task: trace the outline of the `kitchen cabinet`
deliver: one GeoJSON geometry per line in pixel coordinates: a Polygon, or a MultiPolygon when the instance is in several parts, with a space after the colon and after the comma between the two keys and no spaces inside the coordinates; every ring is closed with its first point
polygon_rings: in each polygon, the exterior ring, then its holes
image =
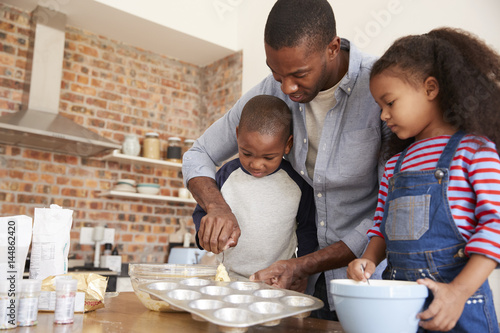
{"type": "MultiPolygon", "coordinates": [[[[182,163],[178,163],[161,160],[123,154],[119,150],[115,150],[110,154],[102,157],[103,160],[119,162],[125,164],[136,164],[149,166],[157,168],[175,168],[182,169],[182,163]]],[[[141,199],[154,200],[172,202],[179,202],[183,203],[196,204],[195,200],[191,198],[183,198],[171,196],[154,195],[131,192],[117,191],[109,190],[111,191],[104,191],[98,194],[101,198],[102,196],[111,197],[122,198],[141,199]]]]}

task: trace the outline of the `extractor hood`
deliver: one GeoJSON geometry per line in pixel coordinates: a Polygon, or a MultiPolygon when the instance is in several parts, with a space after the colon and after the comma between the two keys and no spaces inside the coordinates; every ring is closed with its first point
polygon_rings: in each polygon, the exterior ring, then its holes
{"type": "Polygon", "coordinates": [[[38,6],[33,13],[33,19],[36,25],[28,105],[26,109],[0,117],[0,143],[80,156],[92,156],[113,149],[119,149],[120,145],[89,130],[58,113],[63,64],[66,16],[62,13],[38,6]]]}

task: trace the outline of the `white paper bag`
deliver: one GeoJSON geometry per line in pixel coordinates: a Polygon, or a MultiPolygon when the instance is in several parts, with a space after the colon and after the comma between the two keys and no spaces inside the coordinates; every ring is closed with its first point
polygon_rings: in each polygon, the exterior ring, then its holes
{"type": "Polygon", "coordinates": [[[72,224],[72,210],[64,209],[57,205],[51,205],[50,208],[35,208],[32,245],[30,261],[30,278],[42,280],[49,276],[54,275],[66,274],[68,270],[68,258],[70,243],[70,232],[72,224]]]}

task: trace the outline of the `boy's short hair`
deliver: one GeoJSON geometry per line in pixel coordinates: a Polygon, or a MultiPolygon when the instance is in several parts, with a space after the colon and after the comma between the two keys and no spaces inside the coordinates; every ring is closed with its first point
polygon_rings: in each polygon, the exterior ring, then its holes
{"type": "Polygon", "coordinates": [[[257,132],[261,134],[283,137],[285,144],[292,132],[293,125],[291,112],[288,106],[284,101],[277,97],[268,95],[257,95],[249,100],[245,105],[242,111],[239,124],[239,131],[257,132]]]}
{"type": "Polygon", "coordinates": [[[311,51],[319,51],[324,49],[333,39],[336,35],[336,24],[334,14],[331,6],[327,0],[278,0],[271,10],[266,23],[264,35],[265,43],[276,50],[286,47],[292,48],[300,45],[305,42],[311,51]]]}

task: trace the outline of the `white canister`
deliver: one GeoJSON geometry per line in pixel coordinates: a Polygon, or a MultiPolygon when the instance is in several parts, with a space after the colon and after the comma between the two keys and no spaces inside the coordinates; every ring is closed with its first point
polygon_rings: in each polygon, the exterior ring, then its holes
{"type": "Polygon", "coordinates": [[[136,135],[131,134],[125,136],[125,139],[122,145],[122,150],[123,154],[134,156],[138,156],[140,152],[141,148],[141,146],[139,140],[136,135]]]}

